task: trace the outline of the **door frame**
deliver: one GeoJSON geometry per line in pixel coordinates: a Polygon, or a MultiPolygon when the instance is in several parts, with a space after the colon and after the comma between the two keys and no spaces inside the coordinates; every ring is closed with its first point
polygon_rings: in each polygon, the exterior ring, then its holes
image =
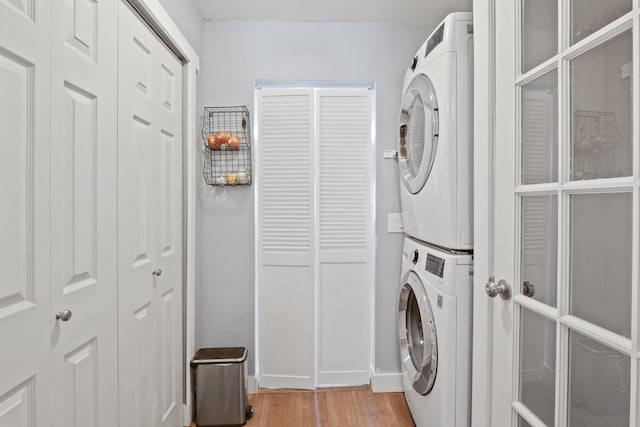
{"type": "Polygon", "coordinates": [[[474,52],[474,237],[473,333],[472,392],[472,419],[475,427],[491,427],[492,382],[492,316],[489,297],[488,299],[483,288],[493,275],[493,220],[494,154],[495,104],[495,0],[473,0],[474,52]]]}
{"type": "Polygon", "coordinates": [[[196,81],[200,68],[200,60],[198,55],[158,0],[122,0],[129,3],[135,10],[181,60],[183,69],[183,129],[182,134],[183,156],[183,174],[182,178],[183,196],[183,308],[183,358],[183,425],[191,425],[191,387],[189,379],[189,361],[195,353],[195,280],[196,218],[197,164],[198,144],[194,143],[198,140],[197,126],[198,116],[196,101],[196,81]]]}

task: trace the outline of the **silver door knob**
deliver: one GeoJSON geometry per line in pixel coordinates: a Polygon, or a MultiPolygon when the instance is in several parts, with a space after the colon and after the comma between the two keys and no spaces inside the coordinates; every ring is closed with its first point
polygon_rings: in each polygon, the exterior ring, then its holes
{"type": "Polygon", "coordinates": [[[528,281],[524,281],[522,287],[522,294],[528,297],[533,297],[535,294],[535,288],[534,284],[528,281]]]}
{"type": "Polygon", "coordinates": [[[502,299],[507,300],[511,297],[511,288],[509,284],[506,280],[502,279],[496,284],[492,277],[485,286],[485,291],[489,297],[494,298],[498,295],[500,295],[502,299]]]}
{"type": "Polygon", "coordinates": [[[156,269],[152,271],[152,275],[157,277],[161,276],[162,272],[161,269],[156,269]]]}
{"type": "Polygon", "coordinates": [[[56,315],[56,319],[59,320],[66,322],[67,321],[72,317],[72,312],[69,310],[65,310],[58,312],[56,315]]]}

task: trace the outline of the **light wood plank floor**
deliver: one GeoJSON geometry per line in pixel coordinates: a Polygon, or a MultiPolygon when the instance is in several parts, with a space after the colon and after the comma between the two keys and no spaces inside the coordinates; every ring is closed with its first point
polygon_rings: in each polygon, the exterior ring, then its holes
{"type": "Polygon", "coordinates": [[[249,403],[253,405],[254,413],[253,418],[247,421],[246,427],[415,427],[404,397],[403,393],[373,393],[369,387],[350,387],[344,388],[321,389],[314,391],[273,390],[261,390],[256,394],[249,395],[249,403]]]}

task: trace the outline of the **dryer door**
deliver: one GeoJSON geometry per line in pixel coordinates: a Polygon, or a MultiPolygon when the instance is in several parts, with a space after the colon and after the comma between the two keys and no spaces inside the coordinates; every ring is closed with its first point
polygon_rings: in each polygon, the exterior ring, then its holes
{"type": "Polygon", "coordinates": [[[425,74],[418,74],[410,83],[403,97],[401,108],[399,135],[398,158],[401,176],[406,189],[412,194],[418,193],[426,183],[432,168],[436,152],[438,139],[439,120],[438,105],[435,89],[430,79],[425,74]]]}
{"type": "Polygon", "coordinates": [[[411,271],[404,278],[399,298],[398,324],[399,329],[401,360],[404,365],[403,369],[415,391],[422,395],[428,395],[433,388],[436,378],[438,363],[438,352],[436,326],[429,298],[421,281],[415,272],[411,271]]]}

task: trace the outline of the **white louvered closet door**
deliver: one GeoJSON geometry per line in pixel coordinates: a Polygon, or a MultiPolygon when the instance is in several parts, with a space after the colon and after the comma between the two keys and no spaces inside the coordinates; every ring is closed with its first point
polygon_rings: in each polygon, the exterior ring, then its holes
{"type": "Polygon", "coordinates": [[[359,385],[369,383],[371,312],[371,268],[370,257],[371,215],[370,173],[371,167],[371,91],[367,89],[321,90],[317,92],[317,138],[319,171],[318,175],[319,241],[318,325],[319,329],[317,385],[359,385]]]}
{"type": "Polygon", "coordinates": [[[258,97],[259,177],[259,254],[258,288],[259,354],[259,382],[261,387],[314,389],[314,252],[313,147],[313,92],[306,90],[261,90],[258,97]]]}
{"type": "Polygon", "coordinates": [[[312,389],[319,385],[351,385],[369,383],[371,311],[371,158],[371,91],[364,89],[258,89],[257,94],[258,136],[258,341],[259,387],[303,388],[312,389]]]}

